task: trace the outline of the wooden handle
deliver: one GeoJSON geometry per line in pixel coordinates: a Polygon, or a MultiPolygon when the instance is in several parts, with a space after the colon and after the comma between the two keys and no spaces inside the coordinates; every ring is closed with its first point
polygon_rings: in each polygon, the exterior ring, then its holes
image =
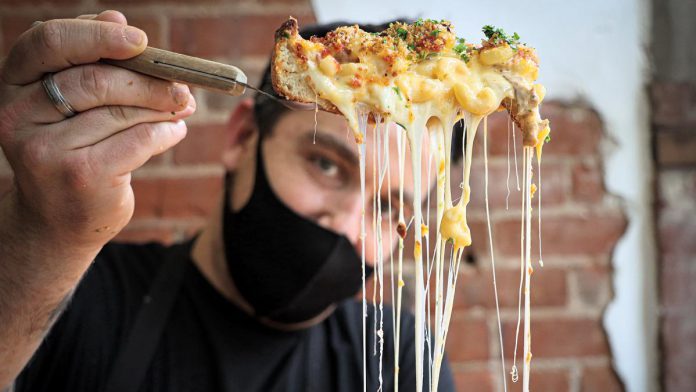
{"type": "Polygon", "coordinates": [[[102,62],[155,77],[171,81],[179,82],[235,96],[243,94],[246,86],[236,82],[247,83],[247,76],[238,68],[233,66],[181,54],[151,47],[147,47],[140,55],[126,60],[101,59],[102,62]]]}

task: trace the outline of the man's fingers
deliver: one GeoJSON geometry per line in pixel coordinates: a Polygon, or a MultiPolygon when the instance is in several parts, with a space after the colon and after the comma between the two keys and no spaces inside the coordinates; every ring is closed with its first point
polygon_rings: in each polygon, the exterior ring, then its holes
{"type": "Polygon", "coordinates": [[[152,110],[125,106],[109,106],[97,108],[55,125],[53,132],[53,137],[62,149],[71,150],[94,145],[140,123],[152,123],[166,121],[174,121],[187,117],[192,114],[195,109],[194,105],[174,114],[152,110]]]}
{"type": "MultiPolygon", "coordinates": [[[[150,77],[134,72],[103,64],[93,64],[70,68],[54,75],[53,79],[65,99],[78,113],[87,111],[96,107],[118,105],[141,107],[166,112],[178,112],[185,108],[191,96],[188,86],[150,77]]],[[[61,121],[65,118],[55,107],[48,97],[41,82],[37,82],[28,87],[28,97],[34,104],[30,118],[37,123],[51,123],[61,121]]]]}
{"type": "Polygon", "coordinates": [[[153,156],[161,153],[174,146],[185,137],[187,129],[184,120],[139,124],[114,135],[89,148],[90,161],[103,163],[106,176],[115,176],[128,173],[140,167],[153,156]]]}
{"type": "Polygon", "coordinates": [[[121,12],[113,10],[108,10],[102,12],[93,19],[105,22],[111,22],[123,25],[127,25],[127,20],[125,16],[121,12]]]}
{"type": "Polygon", "coordinates": [[[0,71],[0,76],[7,84],[24,85],[35,81],[48,72],[56,72],[77,64],[93,63],[101,58],[124,59],[132,57],[142,52],[147,45],[147,36],[143,31],[134,27],[111,22],[103,22],[96,20],[71,19],[51,20],[40,24],[22,34],[10,52],[0,71]]]}
{"type": "Polygon", "coordinates": [[[118,24],[127,25],[127,20],[125,16],[121,12],[113,10],[102,11],[100,14],[93,14],[81,15],[77,17],[77,19],[98,20],[98,21],[118,23],[118,24]]]}

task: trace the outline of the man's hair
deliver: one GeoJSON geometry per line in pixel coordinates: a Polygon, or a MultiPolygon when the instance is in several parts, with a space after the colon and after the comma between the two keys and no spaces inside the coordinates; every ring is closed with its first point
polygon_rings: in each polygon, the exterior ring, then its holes
{"type": "MultiPolygon", "coordinates": [[[[256,124],[262,138],[269,135],[282,115],[283,115],[291,110],[263,94],[256,93],[254,100],[254,115],[256,124]]],[[[334,22],[336,23],[311,25],[300,30],[300,35],[305,38],[313,36],[322,37],[331,31],[342,26],[353,25],[356,23],[342,22],[334,22]]],[[[454,126],[452,145],[452,161],[457,162],[461,156],[463,137],[463,126],[461,121],[454,126]]],[[[271,72],[271,65],[270,61],[265,70],[260,83],[259,89],[272,95],[278,96],[273,88],[271,72]]],[[[369,32],[380,32],[388,28],[391,23],[396,22],[396,20],[380,24],[360,24],[359,27],[363,30],[369,32]]],[[[413,22],[406,19],[399,19],[398,21],[413,22]]]]}

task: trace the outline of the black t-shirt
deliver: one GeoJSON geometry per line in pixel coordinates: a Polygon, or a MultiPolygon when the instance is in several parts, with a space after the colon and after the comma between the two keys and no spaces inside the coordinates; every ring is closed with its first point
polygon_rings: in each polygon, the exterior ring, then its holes
{"type": "MultiPolygon", "coordinates": [[[[186,257],[188,261],[183,283],[140,391],[363,391],[363,377],[361,304],[353,300],[342,302],[333,314],[322,323],[302,331],[284,332],[265,327],[241,311],[214,289],[190,260],[190,243],[167,248],[157,244],[139,245],[123,245],[111,244],[105,247],[78,287],[69,307],[60,318],[16,382],[16,391],[103,391],[113,363],[135,320],[135,316],[162,262],[174,257],[186,257]]],[[[413,332],[414,320],[410,314],[402,318],[402,343],[400,351],[400,391],[415,391],[415,362],[413,332]]],[[[391,309],[385,306],[384,317],[383,391],[393,391],[394,352],[391,309]]],[[[379,351],[373,356],[374,332],[367,332],[368,391],[375,391],[378,387],[379,351]]],[[[440,391],[455,390],[449,369],[445,363],[440,380],[440,391]]],[[[367,320],[368,331],[373,330],[374,312],[370,307],[367,320]]]]}

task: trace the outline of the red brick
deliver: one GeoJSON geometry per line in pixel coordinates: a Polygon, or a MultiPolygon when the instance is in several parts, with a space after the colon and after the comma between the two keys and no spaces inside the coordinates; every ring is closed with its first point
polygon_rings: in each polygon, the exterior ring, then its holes
{"type": "Polygon", "coordinates": [[[164,38],[161,32],[161,23],[156,17],[148,16],[130,16],[126,15],[128,22],[128,24],[139,28],[147,33],[148,41],[148,46],[161,48],[164,44],[164,38]]]}
{"type": "Polygon", "coordinates": [[[687,256],[681,255],[663,255],[660,265],[661,269],[660,278],[661,302],[664,310],[668,311],[672,310],[680,312],[687,312],[696,318],[696,308],[693,304],[696,297],[696,263],[696,255],[687,256]]]}
{"type": "Polygon", "coordinates": [[[584,202],[597,202],[602,199],[606,192],[604,185],[604,181],[601,170],[597,164],[591,164],[579,163],[572,168],[572,192],[574,199],[584,202]]]}
{"type": "Polygon", "coordinates": [[[696,84],[687,82],[658,82],[651,85],[653,123],[659,126],[664,126],[673,128],[678,127],[693,127],[696,123],[696,84]]]}
{"type": "Polygon", "coordinates": [[[588,368],[583,369],[580,392],[595,392],[599,391],[606,392],[621,392],[625,390],[615,372],[610,367],[588,367],[588,368]]]}
{"type": "MultiPolygon", "coordinates": [[[[481,270],[461,272],[455,293],[454,307],[458,309],[465,309],[476,307],[494,308],[495,302],[491,273],[490,269],[481,269],[481,270]]],[[[566,272],[560,269],[546,268],[539,268],[535,266],[535,272],[532,279],[531,299],[533,307],[556,307],[565,306],[567,302],[567,285],[566,272]]],[[[498,269],[496,276],[500,308],[517,308],[518,304],[519,282],[520,278],[519,271],[505,269],[505,270],[498,269]]]]}
{"type": "Polygon", "coordinates": [[[663,365],[663,374],[665,386],[665,391],[692,391],[696,390],[696,350],[693,343],[696,342],[696,317],[693,317],[693,311],[685,314],[684,313],[668,317],[663,320],[661,336],[663,365]]]}
{"type": "MultiPolygon", "coordinates": [[[[568,190],[567,179],[569,175],[564,165],[556,163],[543,163],[542,170],[542,185],[541,192],[543,205],[549,206],[561,204],[565,201],[568,190]]],[[[495,164],[489,164],[489,205],[492,213],[505,208],[507,195],[507,166],[504,162],[495,164]]],[[[475,161],[471,168],[471,178],[470,182],[471,192],[470,208],[485,211],[485,196],[484,167],[482,159],[475,161]]],[[[517,192],[514,168],[515,163],[511,162],[509,188],[510,188],[509,209],[519,208],[521,201],[521,192],[517,192]]],[[[452,185],[459,187],[464,176],[460,169],[452,172],[452,185]]],[[[461,192],[461,188],[455,188],[454,195],[458,196],[461,192]]],[[[535,161],[534,166],[534,173],[538,172],[535,161]]],[[[534,180],[538,187],[536,174],[534,180]]]]}
{"type": "MultiPolygon", "coordinates": [[[[624,217],[615,212],[608,212],[601,215],[597,214],[578,216],[564,216],[544,217],[542,222],[543,252],[548,255],[568,255],[572,254],[593,255],[601,254],[611,251],[626,228],[626,221],[624,217]]],[[[496,223],[495,232],[497,248],[502,255],[520,255],[520,220],[507,220],[496,223]]],[[[532,254],[535,254],[534,250],[538,247],[537,243],[536,220],[532,221],[532,254]]]]}
{"type": "MultiPolygon", "coordinates": [[[[570,384],[568,370],[559,370],[541,369],[533,367],[532,368],[530,379],[530,391],[551,392],[570,392],[570,384]]],[[[519,381],[515,383],[510,382],[510,378],[508,378],[508,391],[513,392],[517,392],[522,391],[522,387],[521,376],[519,381]]]]}
{"type": "Polygon", "coordinates": [[[691,130],[680,132],[658,132],[656,139],[657,163],[662,166],[696,166],[696,133],[691,130]]]}
{"type": "Polygon", "coordinates": [[[681,214],[678,210],[668,215],[662,210],[662,216],[659,220],[658,226],[661,252],[665,254],[687,254],[696,255],[696,221],[691,213],[686,212],[681,214]]]}
{"type": "Polygon", "coordinates": [[[494,391],[493,381],[493,377],[487,370],[469,370],[457,369],[453,371],[454,380],[458,391],[475,392],[490,392],[494,391]]]}
{"type": "Polygon", "coordinates": [[[586,305],[597,306],[604,306],[603,302],[608,298],[610,290],[610,283],[611,274],[609,269],[604,266],[592,266],[576,271],[575,274],[579,298],[582,303],[586,305]]]}
{"type": "Polygon", "coordinates": [[[451,363],[462,362],[473,360],[486,360],[489,356],[489,337],[487,325],[485,320],[473,320],[460,318],[453,315],[449,328],[446,343],[446,352],[451,363]]]}
{"type": "Polygon", "coordinates": [[[133,243],[143,243],[155,241],[160,243],[169,244],[173,242],[175,233],[175,230],[171,228],[130,228],[128,226],[115,237],[115,241],[133,243]]]}
{"type": "MultiPolygon", "coordinates": [[[[576,155],[594,154],[598,152],[598,145],[602,135],[602,124],[596,112],[576,105],[566,106],[556,103],[549,102],[544,104],[542,111],[542,117],[550,119],[551,128],[551,142],[546,144],[544,148],[544,156],[551,156],[571,154],[576,155]]],[[[489,150],[491,154],[507,156],[507,149],[508,122],[506,113],[498,113],[489,117],[489,150]]],[[[517,144],[518,160],[521,160],[521,133],[517,128],[515,137],[517,144]]],[[[482,142],[481,134],[478,134],[476,143],[481,147],[477,147],[477,151],[482,151],[482,142]]],[[[512,149],[512,136],[510,136],[510,155],[512,160],[514,156],[512,149]]]]}
{"type": "MultiPolygon", "coordinates": [[[[609,348],[607,339],[602,327],[601,320],[597,319],[577,318],[564,318],[540,319],[532,317],[532,323],[531,327],[532,337],[531,351],[533,355],[532,364],[534,364],[534,358],[546,358],[579,357],[605,355],[609,355],[609,348]]],[[[503,326],[503,334],[505,347],[514,347],[514,343],[516,322],[505,322],[503,326]]],[[[518,362],[522,357],[523,323],[520,328],[518,355],[518,362]]],[[[512,358],[513,350],[509,349],[505,351],[507,357],[512,358]]]]}
{"type": "MultiPolygon", "coordinates": [[[[221,56],[235,58],[247,55],[269,56],[274,42],[274,32],[289,15],[286,13],[263,15],[243,15],[227,16],[216,18],[209,17],[189,18],[174,18],[171,22],[171,46],[173,50],[191,55],[209,57],[221,56]]],[[[295,15],[302,26],[314,22],[314,18],[311,14],[303,12],[295,15]]]]}
{"type": "Polygon", "coordinates": [[[166,178],[136,179],[132,182],[135,195],[135,207],[134,218],[153,217],[161,218],[166,217],[203,217],[208,215],[218,202],[222,186],[222,179],[214,176],[195,178],[166,178]]]}
{"type": "Polygon", "coordinates": [[[45,15],[37,14],[36,17],[16,16],[8,17],[10,16],[4,16],[0,19],[0,23],[2,34],[2,41],[3,55],[6,55],[22,33],[29,29],[32,23],[37,20],[43,20],[47,19],[45,15]]]}
{"type": "Polygon", "coordinates": [[[227,128],[226,124],[209,124],[205,125],[194,125],[188,128],[188,136],[173,149],[174,159],[174,163],[179,164],[220,163],[225,146],[228,142],[226,135],[227,128]]]}

